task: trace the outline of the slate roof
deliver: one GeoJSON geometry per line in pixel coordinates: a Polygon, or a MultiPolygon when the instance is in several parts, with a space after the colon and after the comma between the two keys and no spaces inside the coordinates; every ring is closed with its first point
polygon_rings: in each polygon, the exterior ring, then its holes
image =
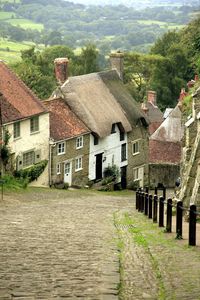
{"type": "Polygon", "coordinates": [[[183,128],[181,122],[181,112],[178,106],[176,106],[173,110],[168,116],[162,123],[158,129],[151,135],[150,139],[164,141],[173,142],[177,142],[181,141],[183,134],[183,128]]]}
{"type": "Polygon", "coordinates": [[[177,105],[155,132],[151,136],[149,142],[149,159],[150,163],[172,163],[176,164],[180,163],[181,155],[181,140],[183,136],[183,127],[181,123],[181,111],[177,105]]]}
{"type": "Polygon", "coordinates": [[[26,118],[46,112],[46,111],[41,102],[36,96],[8,67],[3,61],[0,61],[0,93],[2,94],[1,98],[2,116],[2,120],[3,124],[15,121],[26,118]]]}
{"type": "Polygon", "coordinates": [[[131,96],[126,90],[123,85],[116,70],[102,72],[72,77],[71,77],[58,89],[53,94],[53,96],[60,96],[64,98],[71,109],[87,126],[93,132],[102,138],[110,134],[113,123],[119,123],[125,132],[130,132],[132,129],[132,124],[136,124],[141,117],[145,118],[145,117],[137,106],[131,96]]]}
{"type": "Polygon", "coordinates": [[[58,141],[68,139],[84,134],[89,133],[90,131],[86,126],[71,110],[64,100],[60,98],[56,98],[54,99],[50,99],[43,102],[47,109],[49,110],[50,114],[50,137],[54,139],[54,141],[58,141]]]}

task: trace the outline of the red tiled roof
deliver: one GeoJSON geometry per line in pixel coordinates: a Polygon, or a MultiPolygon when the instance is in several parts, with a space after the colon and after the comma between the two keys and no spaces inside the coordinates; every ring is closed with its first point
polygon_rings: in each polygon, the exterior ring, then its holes
{"type": "Polygon", "coordinates": [[[181,142],[173,143],[175,142],[170,142],[154,140],[149,140],[149,162],[152,163],[168,163],[179,164],[181,159],[181,142]]]}
{"type": "Polygon", "coordinates": [[[48,109],[50,113],[50,137],[54,139],[56,141],[63,140],[77,136],[78,136],[82,134],[89,133],[90,131],[86,126],[71,110],[64,100],[60,98],[55,98],[57,99],[50,99],[46,101],[43,102],[44,104],[48,109]]]}
{"type": "Polygon", "coordinates": [[[0,62],[0,91],[3,95],[2,114],[4,117],[3,123],[8,122],[16,121],[17,120],[22,119],[46,112],[41,102],[27,86],[1,61],[0,62]]]}

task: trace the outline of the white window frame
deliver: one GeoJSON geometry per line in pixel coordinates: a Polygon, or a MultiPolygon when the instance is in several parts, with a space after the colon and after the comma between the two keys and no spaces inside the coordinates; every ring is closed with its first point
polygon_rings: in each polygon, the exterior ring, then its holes
{"type": "Polygon", "coordinates": [[[35,151],[33,150],[29,150],[31,151],[24,152],[23,155],[23,159],[22,163],[23,167],[24,168],[28,167],[34,164],[35,162],[35,151]],[[30,162],[31,163],[26,164],[28,163],[25,164],[25,160],[26,160],[27,163],[28,159],[27,158],[25,159],[26,154],[27,155],[29,155],[32,154],[33,156],[33,157],[30,162]]]}
{"type": "Polygon", "coordinates": [[[30,133],[33,134],[39,132],[39,116],[34,116],[36,117],[32,117],[30,120],[30,133]]]}
{"type": "Polygon", "coordinates": [[[60,155],[65,154],[65,142],[61,142],[57,144],[57,155],[60,155]]]}
{"type": "Polygon", "coordinates": [[[134,181],[138,181],[139,179],[139,168],[133,168],[133,179],[134,181]]]}
{"type": "Polygon", "coordinates": [[[135,155],[136,155],[140,153],[140,139],[133,141],[132,144],[132,154],[135,155]],[[134,147],[138,147],[137,148],[136,150],[138,151],[134,151],[134,147]]]}
{"type": "Polygon", "coordinates": [[[57,175],[60,175],[61,173],[61,163],[57,163],[56,167],[56,171],[57,175]]]}
{"type": "Polygon", "coordinates": [[[79,149],[83,147],[83,136],[79,136],[81,137],[77,137],[76,142],[76,149],[79,149]]]}
{"type": "Polygon", "coordinates": [[[20,127],[20,122],[15,122],[13,125],[13,138],[16,139],[20,138],[21,136],[21,131],[20,133],[21,129],[20,131],[21,127],[20,129],[21,125],[20,127]],[[17,132],[17,136],[16,134],[17,132]]]}
{"type": "Polygon", "coordinates": [[[75,172],[79,171],[83,169],[83,157],[81,156],[76,158],[75,159],[75,172]]]}

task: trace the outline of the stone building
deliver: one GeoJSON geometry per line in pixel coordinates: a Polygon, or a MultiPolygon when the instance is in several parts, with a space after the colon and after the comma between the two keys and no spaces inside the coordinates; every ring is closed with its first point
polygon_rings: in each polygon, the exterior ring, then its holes
{"type": "Polygon", "coordinates": [[[71,110],[62,98],[53,98],[55,99],[50,99],[43,102],[50,113],[50,144],[49,181],[50,186],[66,183],[70,186],[83,186],[88,183],[89,161],[90,134],[90,130],[86,126],[71,110]]]}
{"type": "MultiPolygon", "coordinates": [[[[178,197],[184,202],[184,205],[189,206],[190,203],[200,204],[200,88],[198,88],[193,95],[192,106],[192,114],[189,120],[185,123],[185,127],[184,134],[182,155],[181,166],[181,185],[180,192],[178,197]]],[[[192,88],[194,86],[194,82],[192,80],[192,84],[192,88]]]]}
{"type": "Polygon", "coordinates": [[[89,166],[89,180],[95,181],[102,179],[105,168],[109,166],[115,165],[119,168],[121,176],[120,177],[123,187],[132,181],[139,181],[142,187],[148,180],[148,131],[147,133],[148,122],[146,116],[140,109],[129,93],[125,88],[121,80],[123,68],[123,54],[111,55],[114,60],[114,65],[117,69],[107,71],[72,77],[67,77],[68,60],[61,58],[55,60],[55,70],[58,81],[61,85],[52,93],[52,98],[62,98],[72,111],[86,126],[90,131],[89,166]]]}
{"type": "Polygon", "coordinates": [[[167,187],[174,187],[176,179],[180,176],[180,168],[181,152],[183,132],[182,124],[181,119],[182,115],[178,105],[169,113],[169,115],[158,128],[150,137],[149,144],[149,174],[150,186],[156,186],[160,183],[167,187]]]}

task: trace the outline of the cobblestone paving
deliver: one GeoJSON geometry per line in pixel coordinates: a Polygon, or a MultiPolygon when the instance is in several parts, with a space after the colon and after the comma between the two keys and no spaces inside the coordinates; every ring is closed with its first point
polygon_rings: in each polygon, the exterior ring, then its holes
{"type": "Polygon", "coordinates": [[[58,299],[118,299],[119,269],[119,262],[116,244],[116,232],[113,223],[113,213],[117,210],[129,207],[131,202],[129,198],[122,198],[87,192],[56,191],[48,192],[40,189],[39,192],[19,194],[12,196],[6,195],[0,203],[0,299],[6,300],[11,299],[26,300],[41,299],[45,300],[58,299]]]}

